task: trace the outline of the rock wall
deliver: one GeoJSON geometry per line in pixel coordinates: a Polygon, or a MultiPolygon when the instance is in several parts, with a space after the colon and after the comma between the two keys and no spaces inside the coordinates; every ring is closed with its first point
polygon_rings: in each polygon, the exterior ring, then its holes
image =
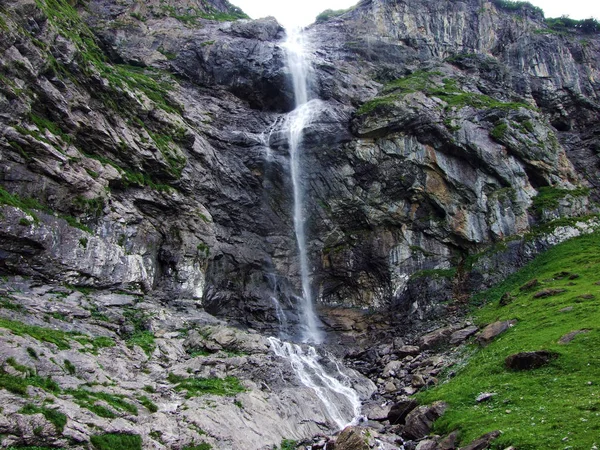
{"type": "MultiPolygon", "coordinates": [[[[278,327],[275,297],[293,322],[299,272],[291,217],[292,203],[286,138],[282,130],[293,100],[282,45],[285,33],[274,19],[228,21],[243,15],[225,2],[147,3],[91,0],[87,6],[55,1],[6,1],[0,13],[0,131],[2,203],[1,271],[72,285],[149,292],[164,299],[191,298],[211,312],[245,325],[270,330],[278,327]]],[[[323,304],[379,308],[391,306],[423,318],[423,311],[437,311],[437,301],[454,299],[494,279],[468,263],[470,257],[515,236],[552,230],[554,219],[591,215],[598,176],[599,35],[552,32],[535,10],[504,11],[486,0],[452,1],[362,1],[352,11],[306,30],[314,72],[312,94],[323,102],[304,137],[303,160],[314,289],[323,304]],[[414,292],[427,293],[430,304],[410,309],[414,292]]],[[[505,258],[507,267],[517,267],[524,258],[505,258]]]]}

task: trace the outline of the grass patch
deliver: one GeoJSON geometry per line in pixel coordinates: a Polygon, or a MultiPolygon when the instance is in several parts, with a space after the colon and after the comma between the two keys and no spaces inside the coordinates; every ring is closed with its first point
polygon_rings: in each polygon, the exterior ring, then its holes
{"type": "Polygon", "coordinates": [[[182,450],[211,450],[212,448],[212,446],[210,444],[203,442],[199,444],[195,444],[188,446],[183,447],[182,450]]]}
{"type": "Polygon", "coordinates": [[[579,188],[572,190],[562,189],[551,186],[545,186],[538,189],[538,193],[532,200],[532,207],[535,212],[539,214],[545,210],[551,210],[555,209],[559,206],[559,202],[568,195],[574,197],[584,197],[590,194],[590,188],[579,188]]]}
{"type": "Polygon", "coordinates": [[[27,396],[27,387],[32,386],[41,388],[46,391],[56,393],[60,392],[60,388],[57,383],[53,381],[50,377],[41,377],[35,374],[33,369],[29,369],[25,376],[16,376],[9,373],[5,370],[4,365],[0,369],[0,388],[6,389],[8,391],[18,395],[27,396]]]}
{"type": "Polygon", "coordinates": [[[148,356],[152,356],[151,355],[156,347],[155,338],[154,334],[149,331],[140,331],[135,333],[126,341],[128,346],[132,347],[136,345],[140,346],[148,356]]]}
{"type": "Polygon", "coordinates": [[[288,439],[284,439],[281,441],[280,448],[282,450],[293,450],[297,448],[297,441],[288,439]]]}
{"type": "Polygon", "coordinates": [[[95,354],[102,348],[115,346],[114,339],[107,337],[98,337],[94,338],[75,332],[68,332],[30,325],[4,318],[0,318],[0,328],[4,328],[9,330],[14,334],[21,336],[27,335],[39,341],[51,343],[57,346],[59,350],[66,350],[71,348],[71,342],[74,340],[85,346],[85,350],[95,354]]]}
{"type": "Polygon", "coordinates": [[[142,440],[139,435],[131,434],[107,433],[105,434],[91,436],[90,441],[95,450],[142,450],[142,440]]]}
{"type": "Polygon", "coordinates": [[[424,270],[418,271],[411,275],[411,279],[423,278],[427,277],[432,278],[446,278],[451,279],[455,277],[456,273],[456,268],[452,268],[448,269],[434,269],[424,270]]]}
{"type": "Polygon", "coordinates": [[[435,424],[435,434],[444,434],[459,429],[463,445],[490,431],[499,429],[504,432],[493,445],[493,449],[502,449],[512,445],[521,450],[557,448],[590,449],[600,434],[600,389],[596,381],[600,378],[600,300],[592,294],[598,292],[600,260],[600,232],[568,240],[548,250],[502,283],[473,297],[473,303],[477,304],[487,300],[487,304],[474,313],[476,323],[481,325],[498,320],[518,319],[517,324],[485,348],[471,347],[472,356],[464,367],[457,370],[457,376],[438,386],[417,395],[422,404],[441,399],[449,403],[450,408],[435,424]],[[513,372],[505,369],[504,361],[507,356],[518,352],[544,350],[558,353],[558,357],[545,367],[529,371],[513,372]],[[582,329],[590,330],[564,346],[557,341],[568,332],[582,329]],[[474,400],[480,392],[494,392],[498,394],[487,402],[479,404],[474,400]],[[535,293],[542,289],[565,290],[547,298],[534,298],[535,293]],[[521,286],[534,279],[539,280],[540,286],[532,290],[519,290],[521,286]],[[499,306],[499,300],[508,291],[514,299],[506,306],[499,306]],[[567,306],[574,309],[562,312],[567,306]]]}
{"type": "Polygon", "coordinates": [[[55,409],[52,409],[41,406],[37,406],[33,404],[28,404],[19,410],[19,413],[29,415],[40,413],[43,414],[46,419],[53,424],[58,432],[62,433],[67,422],[67,418],[66,415],[55,409]]]}
{"type": "Polygon", "coordinates": [[[364,103],[357,111],[357,115],[362,115],[370,113],[377,109],[392,105],[404,95],[415,92],[422,92],[428,96],[440,99],[446,103],[448,108],[461,108],[469,106],[481,109],[505,109],[510,110],[522,108],[536,109],[524,102],[504,102],[482,94],[463,91],[457,85],[456,79],[440,79],[443,73],[435,71],[416,71],[414,73],[387,83],[382,90],[382,95],[364,103]]]}
{"type": "Polygon", "coordinates": [[[338,17],[354,9],[354,7],[349,7],[351,8],[335,10],[329,9],[325,10],[316,16],[315,22],[318,23],[323,23],[328,21],[333,18],[338,17]]]}
{"type": "Polygon", "coordinates": [[[500,0],[491,0],[494,5],[499,8],[507,11],[522,12],[530,11],[534,12],[543,16],[543,10],[540,8],[526,1],[500,0]]]}
{"type": "Polygon", "coordinates": [[[0,318],[0,328],[5,328],[9,330],[14,334],[21,336],[27,335],[39,341],[55,344],[59,350],[71,349],[70,341],[73,335],[60,330],[55,330],[31,325],[27,325],[20,322],[2,318],[0,318]]]}
{"type": "Polygon", "coordinates": [[[186,391],[185,397],[188,398],[209,394],[223,396],[232,396],[245,391],[245,389],[238,379],[230,376],[223,378],[187,378],[169,373],[167,380],[176,385],[174,389],[177,391],[186,391]]]}
{"type": "MultiPolygon", "coordinates": [[[[33,222],[36,223],[40,221],[32,210],[38,210],[65,220],[71,226],[87,232],[91,234],[92,230],[85,225],[80,223],[76,218],[68,215],[57,213],[47,206],[32,198],[22,198],[15,194],[11,194],[0,185],[0,203],[18,208],[33,217],[33,222]]],[[[31,225],[29,221],[26,225],[31,225]]],[[[25,225],[25,222],[20,224],[25,225]]]]}
{"type": "Polygon", "coordinates": [[[145,396],[138,396],[138,401],[152,413],[156,412],[158,411],[158,407],[152,400],[145,396]]]}
{"type": "Polygon", "coordinates": [[[137,407],[131,403],[124,400],[128,397],[123,395],[113,394],[101,391],[92,391],[82,388],[65,390],[65,394],[72,395],[75,403],[91,411],[100,417],[109,418],[113,418],[117,417],[114,412],[104,406],[96,403],[99,401],[103,401],[118,411],[137,415],[138,411],[137,407]]]}

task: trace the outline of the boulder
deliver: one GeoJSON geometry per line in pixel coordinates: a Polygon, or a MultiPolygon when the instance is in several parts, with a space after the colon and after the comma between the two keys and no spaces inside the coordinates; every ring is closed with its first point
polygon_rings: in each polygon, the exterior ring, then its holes
{"type": "Polygon", "coordinates": [[[544,289],[535,293],[532,298],[544,298],[556,295],[567,291],[564,289],[558,289],[554,288],[552,289],[548,288],[550,289],[544,289]]]}
{"type": "Polygon", "coordinates": [[[478,327],[474,326],[469,326],[451,334],[450,339],[450,344],[457,344],[465,340],[474,334],[478,331],[478,327]]]}
{"type": "Polygon", "coordinates": [[[402,368],[402,363],[399,361],[391,361],[384,367],[382,375],[385,378],[392,376],[395,376],[402,368]]]}
{"type": "Polygon", "coordinates": [[[335,450],[369,450],[369,446],[361,428],[357,427],[346,427],[340,434],[335,443],[335,450]]]}
{"type": "Polygon", "coordinates": [[[452,333],[453,329],[449,327],[445,327],[436,330],[421,337],[419,342],[421,349],[430,349],[441,345],[447,341],[449,337],[452,333]]]}
{"type": "Polygon", "coordinates": [[[421,349],[417,346],[405,345],[403,345],[401,346],[395,350],[395,352],[398,356],[402,358],[406,356],[414,356],[419,354],[421,349]]]}
{"type": "Polygon", "coordinates": [[[493,431],[486,434],[464,447],[461,447],[460,450],[483,450],[489,448],[490,443],[498,437],[502,433],[499,431],[493,431]]]}
{"type": "Polygon", "coordinates": [[[454,450],[457,448],[458,436],[458,432],[454,431],[447,436],[439,442],[439,449],[442,450],[454,450]]]}
{"type": "Polygon", "coordinates": [[[433,422],[443,414],[447,407],[446,403],[439,401],[427,406],[420,406],[411,411],[406,418],[406,424],[402,432],[402,436],[409,439],[421,439],[429,434],[432,428],[433,422]]]}
{"type": "Polygon", "coordinates": [[[370,420],[378,421],[382,421],[387,420],[392,407],[391,403],[386,404],[381,402],[370,402],[363,405],[362,409],[362,413],[370,420]]]}
{"type": "Polygon", "coordinates": [[[508,369],[515,370],[530,370],[541,367],[549,363],[553,359],[557,357],[557,353],[541,350],[543,351],[523,352],[508,356],[505,361],[505,365],[508,369]]]}
{"type": "Polygon", "coordinates": [[[395,425],[404,424],[407,416],[413,409],[417,407],[417,402],[414,400],[409,398],[399,401],[392,405],[387,417],[391,425],[395,425]]]}
{"type": "Polygon", "coordinates": [[[488,325],[481,331],[477,337],[477,341],[482,345],[487,345],[498,336],[516,324],[518,322],[515,320],[511,320],[507,321],[498,321],[488,325]]]}
{"type": "Polygon", "coordinates": [[[434,440],[426,439],[428,440],[424,440],[420,441],[416,448],[416,450],[436,450],[440,449],[438,443],[434,440]]]}
{"type": "Polygon", "coordinates": [[[558,342],[561,344],[566,344],[572,341],[577,335],[585,333],[587,333],[591,330],[583,329],[582,330],[578,330],[570,332],[564,335],[560,338],[558,342]]]}

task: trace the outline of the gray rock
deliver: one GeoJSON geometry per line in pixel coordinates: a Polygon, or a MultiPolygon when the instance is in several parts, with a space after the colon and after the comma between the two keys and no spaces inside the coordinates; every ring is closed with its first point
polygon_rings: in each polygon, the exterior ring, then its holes
{"type": "Polygon", "coordinates": [[[450,339],[450,344],[457,344],[465,340],[474,334],[478,331],[478,327],[474,326],[468,326],[468,327],[458,330],[451,334],[450,339]]]}
{"type": "Polygon", "coordinates": [[[420,406],[411,411],[406,418],[406,424],[402,432],[402,435],[407,438],[416,440],[421,439],[429,434],[434,421],[442,415],[448,406],[443,402],[436,402],[429,406],[420,406]]]}
{"type": "Polygon", "coordinates": [[[564,335],[560,338],[558,342],[561,344],[567,344],[571,342],[574,338],[580,334],[588,333],[591,330],[584,329],[582,330],[578,330],[570,332],[564,335]]]}
{"type": "Polygon", "coordinates": [[[338,437],[335,442],[335,450],[369,450],[370,447],[364,434],[364,429],[357,427],[347,427],[342,431],[338,437]]]}
{"type": "Polygon", "coordinates": [[[369,420],[380,421],[388,420],[388,416],[392,408],[392,403],[368,402],[362,406],[362,414],[366,416],[369,420]]]}
{"type": "Polygon", "coordinates": [[[464,447],[461,447],[460,450],[483,450],[489,448],[491,442],[499,437],[501,433],[500,431],[493,431],[486,434],[464,447]]]}
{"type": "Polygon", "coordinates": [[[510,320],[508,321],[501,321],[495,322],[484,327],[481,331],[477,336],[477,341],[482,345],[487,345],[498,336],[506,331],[518,322],[515,320],[510,320]]]}

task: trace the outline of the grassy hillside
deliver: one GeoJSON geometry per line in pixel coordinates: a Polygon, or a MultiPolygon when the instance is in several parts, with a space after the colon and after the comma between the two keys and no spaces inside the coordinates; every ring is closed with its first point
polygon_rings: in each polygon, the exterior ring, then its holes
{"type": "Polygon", "coordinates": [[[439,434],[460,430],[462,444],[467,443],[489,431],[502,430],[502,436],[493,444],[493,448],[503,449],[513,444],[518,450],[537,449],[558,449],[589,450],[600,446],[600,232],[573,239],[557,246],[540,256],[504,282],[474,298],[475,303],[485,301],[484,306],[474,312],[476,324],[483,325],[499,320],[517,319],[518,323],[484,349],[474,344],[469,348],[470,356],[463,368],[452,368],[458,374],[446,382],[421,394],[420,401],[426,403],[441,399],[449,403],[450,407],[446,414],[436,422],[435,432],[439,434]],[[504,363],[506,357],[516,352],[546,350],[558,353],[558,357],[545,367],[528,371],[516,372],[506,369],[504,363]],[[559,343],[559,339],[568,333],[585,329],[567,344],[559,343]],[[489,401],[476,403],[477,396],[484,392],[496,393],[489,401]],[[501,307],[500,298],[509,291],[512,297],[501,307]]]}

